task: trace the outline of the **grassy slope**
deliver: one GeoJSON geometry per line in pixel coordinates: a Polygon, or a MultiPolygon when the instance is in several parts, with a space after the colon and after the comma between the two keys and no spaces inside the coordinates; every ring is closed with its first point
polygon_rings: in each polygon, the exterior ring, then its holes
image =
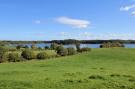
{"type": "Polygon", "coordinates": [[[59,58],[45,61],[32,61],[20,63],[8,63],[0,64],[0,89],[135,89],[135,49],[119,49],[113,48],[115,49],[93,49],[92,52],[85,53],[72,56],[59,58]],[[89,76],[94,76],[92,77],[89,76]]]}

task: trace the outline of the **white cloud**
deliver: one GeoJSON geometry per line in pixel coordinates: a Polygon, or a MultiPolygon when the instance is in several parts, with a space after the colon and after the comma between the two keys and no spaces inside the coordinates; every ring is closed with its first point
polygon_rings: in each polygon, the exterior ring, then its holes
{"type": "Polygon", "coordinates": [[[80,28],[87,28],[91,23],[89,21],[85,20],[75,19],[67,17],[60,17],[56,19],[56,21],[62,24],[69,25],[73,26],[71,27],[80,28]]]}
{"type": "Polygon", "coordinates": [[[134,10],[131,14],[134,16],[135,16],[135,12],[134,10]]]}
{"type": "Polygon", "coordinates": [[[121,11],[129,11],[131,9],[135,8],[135,4],[133,5],[131,5],[123,7],[120,8],[121,11]]]}
{"type": "Polygon", "coordinates": [[[39,20],[32,21],[36,24],[41,24],[41,21],[40,20],[39,20]]]}

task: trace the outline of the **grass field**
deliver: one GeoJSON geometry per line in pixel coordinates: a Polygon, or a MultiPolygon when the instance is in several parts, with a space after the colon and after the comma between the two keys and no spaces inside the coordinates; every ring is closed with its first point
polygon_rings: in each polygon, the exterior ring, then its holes
{"type": "Polygon", "coordinates": [[[135,49],[114,48],[110,49],[92,49],[92,52],[90,52],[79,54],[72,56],[70,56],[40,61],[34,60],[26,62],[14,63],[6,63],[0,64],[0,89],[135,89],[135,49]]]}

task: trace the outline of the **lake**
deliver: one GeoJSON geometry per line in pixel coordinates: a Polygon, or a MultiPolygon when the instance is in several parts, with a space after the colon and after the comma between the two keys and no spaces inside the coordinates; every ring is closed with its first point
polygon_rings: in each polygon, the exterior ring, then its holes
{"type": "MultiPolygon", "coordinates": [[[[81,48],[85,47],[94,48],[99,48],[100,46],[100,44],[81,44],[80,46],[81,48]]],[[[39,44],[34,44],[38,47],[40,47],[44,48],[46,46],[50,47],[51,44],[49,43],[41,43],[39,44]]],[[[135,48],[135,44],[124,44],[125,46],[125,48],[135,48]]],[[[76,46],[72,44],[70,45],[64,45],[65,48],[72,47],[74,47],[75,49],[76,46]]],[[[26,45],[30,47],[31,47],[32,44],[24,44],[22,45],[26,45]]],[[[14,46],[16,46],[15,44],[14,46]]]]}

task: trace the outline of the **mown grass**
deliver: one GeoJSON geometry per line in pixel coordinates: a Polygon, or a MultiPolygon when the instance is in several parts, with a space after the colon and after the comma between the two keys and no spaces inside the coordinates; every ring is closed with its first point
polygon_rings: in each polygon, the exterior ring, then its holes
{"type": "Polygon", "coordinates": [[[92,52],[88,52],[71,56],[64,57],[46,60],[39,61],[35,60],[25,62],[15,63],[6,63],[0,64],[0,89],[135,89],[135,49],[114,48],[110,48],[112,49],[92,49],[92,52]]]}

